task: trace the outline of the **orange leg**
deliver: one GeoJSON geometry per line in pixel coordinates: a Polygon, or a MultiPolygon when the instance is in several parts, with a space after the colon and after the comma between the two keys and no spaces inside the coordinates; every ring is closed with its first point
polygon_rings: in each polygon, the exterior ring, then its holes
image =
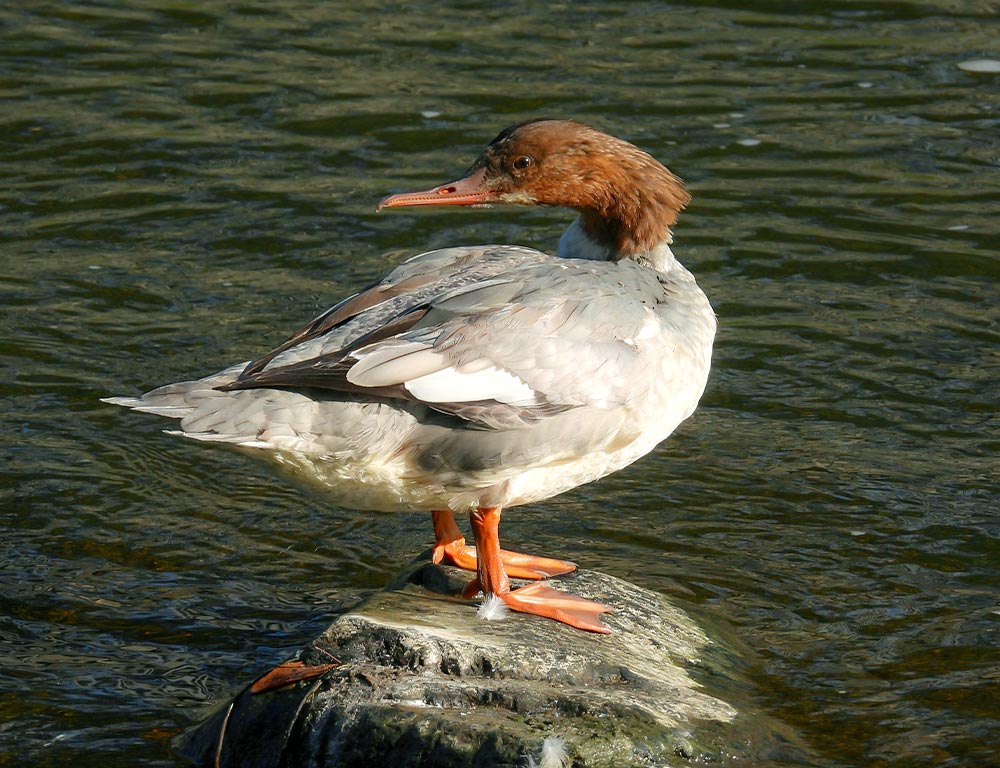
{"type": "MultiPolygon", "coordinates": [[[[476,549],[467,545],[464,537],[456,524],[453,513],[449,510],[432,511],[436,539],[432,557],[434,563],[446,562],[466,570],[477,571],[476,549]]],[[[556,559],[532,556],[510,551],[500,550],[500,557],[510,576],[523,579],[536,580],[571,572],[576,569],[576,565],[570,562],[556,559]]]]}
{"type": "Polygon", "coordinates": [[[602,633],[610,633],[609,629],[601,622],[600,615],[610,610],[607,606],[549,588],[541,584],[534,584],[512,591],[501,555],[498,532],[501,510],[497,507],[470,510],[470,519],[473,528],[477,554],[477,577],[464,592],[466,596],[480,589],[485,595],[496,595],[513,610],[554,619],[579,629],[602,633]]]}

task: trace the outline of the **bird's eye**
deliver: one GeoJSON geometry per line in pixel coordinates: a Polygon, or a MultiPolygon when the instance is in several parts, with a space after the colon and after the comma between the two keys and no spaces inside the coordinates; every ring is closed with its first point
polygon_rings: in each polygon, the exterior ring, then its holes
{"type": "Polygon", "coordinates": [[[524,170],[530,167],[535,162],[531,156],[523,155],[525,156],[520,156],[515,159],[512,164],[513,169],[518,170],[524,170]]]}

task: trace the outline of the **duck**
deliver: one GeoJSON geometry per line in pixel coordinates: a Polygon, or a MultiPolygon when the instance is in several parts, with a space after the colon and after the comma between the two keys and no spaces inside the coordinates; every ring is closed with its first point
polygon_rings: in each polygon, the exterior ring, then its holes
{"type": "Polygon", "coordinates": [[[620,470],[652,451],[694,412],[707,384],[717,320],[706,294],[672,252],[672,228],[691,198],[682,181],[649,153],[625,140],[573,120],[544,118],[514,124],[500,132],[459,179],[419,191],[391,194],[379,201],[375,211],[420,206],[557,206],[577,212],[552,254],[520,245],[455,246],[419,253],[321,314],[265,354],[204,377],[159,387],[142,395],[106,398],[106,402],[180,421],[172,434],[262,455],[327,487],[339,505],[376,512],[430,512],[435,536],[431,561],[474,572],[461,596],[477,596],[515,612],[552,619],[579,630],[608,634],[603,616],[611,607],[554,588],[545,581],[575,570],[574,562],[501,549],[498,531],[503,510],[540,502],[620,470]],[[467,512],[475,545],[468,545],[454,514],[467,512]],[[530,582],[512,589],[511,578],[530,582]]]}

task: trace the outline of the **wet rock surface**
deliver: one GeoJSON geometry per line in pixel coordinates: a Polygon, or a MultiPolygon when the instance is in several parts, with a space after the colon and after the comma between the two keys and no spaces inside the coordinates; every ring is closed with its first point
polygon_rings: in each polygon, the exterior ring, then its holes
{"type": "Polygon", "coordinates": [[[584,571],[550,580],[553,586],[615,607],[604,619],[615,634],[599,635],[578,631],[550,620],[512,613],[499,622],[477,618],[477,603],[455,598],[469,574],[423,562],[411,566],[391,585],[343,615],[294,660],[259,679],[180,740],[180,751],[198,765],[255,767],[314,766],[322,768],[357,766],[447,767],[484,766],[647,766],[752,760],[800,749],[779,724],[751,714],[733,701],[745,695],[738,660],[706,636],[693,620],[652,592],[607,575],[584,571]]]}

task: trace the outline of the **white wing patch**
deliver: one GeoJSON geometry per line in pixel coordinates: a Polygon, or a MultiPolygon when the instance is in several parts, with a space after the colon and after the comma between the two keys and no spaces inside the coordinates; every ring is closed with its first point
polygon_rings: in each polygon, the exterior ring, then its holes
{"type": "Polygon", "coordinates": [[[517,376],[496,366],[490,359],[481,357],[456,365],[443,354],[422,343],[400,340],[378,344],[370,350],[358,350],[351,355],[359,361],[347,373],[347,380],[360,386],[375,387],[401,385],[415,398],[428,403],[457,403],[483,401],[494,401],[515,406],[531,406],[540,404],[538,393],[517,376]]]}
{"type": "Polygon", "coordinates": [[[468,372],[450,367],[404,382],[404,387],[415,397],[424,402],[469,402],[489,400],[511,405],[528,406],[539,404],[536,392],[519,378],[508,372],[491,365],[473,372],[468,372]]]}
{"type": "Polygon", "coordinates": [[[447,366],[448,362],[444,355],[435,352],[426,345],[418,342],[397,341],[378,344],[369,350],[361,349],[351,355],[359,361],[347,373],[347,380],[359,386],[375,387],[396,385],[430,374],[447,366]]]}

